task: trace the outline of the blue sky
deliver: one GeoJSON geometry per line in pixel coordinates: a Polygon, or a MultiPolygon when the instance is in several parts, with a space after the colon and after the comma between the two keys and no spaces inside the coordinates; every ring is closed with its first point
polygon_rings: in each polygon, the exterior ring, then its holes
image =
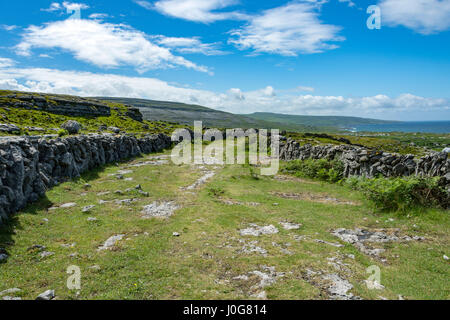
{"type": "Polygon", "coordinates": [[[450,0],[297,0],[291,1],[179,0],[139,1],[132,0],[63,2],[18,0],[0,3],[0,88],[94,96],[102,95],[145,98],[193,103],[236,113],[271,112],[294,114],[358,116],[400,120],[450,120],[450,0]],[[377,5],[381,13],[381,29],[368,29],[366,22],[370,15],[366,12],[369,5],[377,5]]]}

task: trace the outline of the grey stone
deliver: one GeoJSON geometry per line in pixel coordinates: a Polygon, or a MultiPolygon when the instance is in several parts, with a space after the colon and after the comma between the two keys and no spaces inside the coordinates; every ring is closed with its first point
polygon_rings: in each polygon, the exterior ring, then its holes
{"type": "Polygon", "coordinates": [[[61,128],[66,130],[70,133],[68,134],[78,134],[80,131],[82,126],[81,125],[79,122],[72,120],[68,120],[70,121],[67,121],[61,125],[61,128]]]}
{"type": "Polygon", "coordinates": [[[353,289],[353,285],[349,282],[338,275],[336,274],[330,274],[322,276],[323,279],[328,281],[332,283],[329,285],[327,290],[330,295],[332,299],[341,300],[351,300],[355,299],[355,298],[352,293],[349,293],[350,290],[353,289]]]}
{"type": "Polygon", "coordinates": [[[282,226],[285,230],[295,230],[300,229],[301,225],[302,224],[298,224],[287,222],[280,222],[280,226],[281,224],[282,226]]]}
{"type": "Polygon", "coordinates": [[[98,251],[109,250],[111,250],[116,244],[118,242],[124,238],[126,236],[122,234],[118,234],[120,235],[116,235],[112,236],[105,241],[103,245],[101,245],[98,249],[98,251]]]}
{"type": "Polygon", "coordinates": [[[83,213],[89,213],[92,209],[96,207],[95,205],[91,205],[83,207],[82,212],[83,213]]]}
{"type": "Polygon", "coordinates": [[[20,290],[22,289],[14,288],[10,288],[12,289],[7,289],[3,291],[0,292],[0,297],[3,296],[7,295],[11,295],[15,294],[22,291],[20,290]]]}
{"type": "Polygon", "coordinates": [[[52,252],[45,251],[40,253],[41,258],[46,258],[54,255],[56,253],[52,252]]]}
{"type": "Polygon", "coordinates": [[[58,208],[71,208],[77,206],[77,204],[75,203],[67,203],[62,205],[58,208]]]}
{"type": "Polygon", "coordinates": [[[8,296],[4,296],[2,299],[2,300],[7,301],[18,301],[23,300],[19,297],[14,297],[8,296]]]}
{"type": "Polygon", "coordinates": [[[38,300],[51,300],[55,298],[55,291],[53,290],[48,290],[43,293],[42,293],[35,299],[38,300]]]}

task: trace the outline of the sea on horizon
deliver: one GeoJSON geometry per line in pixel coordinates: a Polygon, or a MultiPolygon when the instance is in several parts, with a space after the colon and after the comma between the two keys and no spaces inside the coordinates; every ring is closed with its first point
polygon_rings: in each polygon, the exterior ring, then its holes
{"type": "Polygon", "coordinates": [[[362,132],[398,132],[413,133],[417,132],[424,133],[450,133],[450,121],[422,121],[418,122],[401,122],[395,123],[375,124],[361,125],[356,127],[351,131],[362,132]]]}

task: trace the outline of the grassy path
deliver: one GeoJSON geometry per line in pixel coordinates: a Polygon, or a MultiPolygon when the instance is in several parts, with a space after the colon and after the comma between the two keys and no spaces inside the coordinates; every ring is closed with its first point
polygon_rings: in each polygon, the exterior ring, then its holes
{"type": "Polygon", "coordinates": [[[22,289],[15,296],[30,300],[48,289],[54,289],[58,299],[260,299],[326,299],[331,298],[398,299],[400,294],[404,299],[449,299],[449,262],[442,257],[450,254],[449,215],[446,211],[430,210],[405,216],[374,213],[369,204],[361,195],[340,186],[283,177],[254,177],[247,166],[175,166],[163,156],[153,155],[110,166],[85,175],[79,180],[62,184],[47,193],[47,197],[15,216],[10,225],[0,229],[0,248],[4,248],[9,256],[8,261],[0,265],[0,291],[11,288],[22,289]],[[390,234],[425,237],[422,241],[389,242],[373,244],[373,248],[386,249],[378,257],[369,255],[331,234],[337,228],[375,230],[390,234]],[[180,208],[167,218],[143,218],[143,207],[156,203],[156,207],[167,202],[175,204],[180,208]],[[73,264],[81,269],[81,290],[68,290],[66,269],[73,264]],[[382,289],[369,290],[364,280],[368,279],[367,268],[374,265],[380,268],[382,289]],[[106,250],[98,250],[110,237],[119,235],[121,239],[106,250]],[[82,212],[84,207],[93,206],[88,212],[82,212]]]}

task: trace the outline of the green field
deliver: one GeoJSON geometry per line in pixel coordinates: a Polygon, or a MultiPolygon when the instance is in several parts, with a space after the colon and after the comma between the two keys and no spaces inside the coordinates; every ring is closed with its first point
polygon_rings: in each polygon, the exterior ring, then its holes
{"type": "Polygon", "coordinates": [[[449,262],[442,257],[450,252],[448,211],[433,209],[416,210],[410,213],[380,212],[361,194],[342,186],[288,176],[264,177],[257,175],[257,169],[244,165],[212,166],[174,165],[170,162],[133,166],[144,161],[156,161],[153,155],[104,167],[84,175],[78,180],[62,184],[49,191],[45,198],[25,209],[0,230],[0,247],[4,247],[10,256],[6,263],[0,265],[0,291],[11,288],[22,289],[15,296],[32,300],[39,294],[49,289],[55,290],[57,299],[333,299],[331,274],[353,286],[346,293],[364,299],[449,299],[449,262]],[[373,247],[386,249],[378,258],[364,253],[351,244],[342,241],[330,232],[338,228],[376,230],[401,236],[424,236],[422,241],[376,243],[373,247]],[[156,201],[176,203],[179,208],[168,218],[143,218],[142,208],[156,201]],[[67,268],[74,265],[81,269],[81,290],[69,290],[66,285],[68,277],[67,268]],[[366,269],[371,266],[380,267],[382,289],[369,290],[364,281],[370,276],[366,269]],[[253,225],[277,227],[278,233],[253,236],[240,234],[242,230],[253,225]],[[97,251],[100,246],[113,235],[124,235],[110,250],[97,251]],[[190,189],[185,189],[210,171],[216,174],[204,184],[190,189]],[[299,224],[299,229],[285,230],[281,223],[299,224]],[[123,174],[125,179],[117,179],[118,170],[131,170],[123,174]],[[89,213],[82,213],[82,207],[96,205],[89,213]],[[136,199],[128,204],[118,204],[115,200],[136,199]],[[65,203],[75,203],[71,208],[58,208],[65,203]],[[135,189],[136,184],[149,196],[143,195],[135,189]],[[42,252],[52,252],[51,256],[41,257],[42,252]],[[99,200],[109,201],[100,205],[99,200]]]}

